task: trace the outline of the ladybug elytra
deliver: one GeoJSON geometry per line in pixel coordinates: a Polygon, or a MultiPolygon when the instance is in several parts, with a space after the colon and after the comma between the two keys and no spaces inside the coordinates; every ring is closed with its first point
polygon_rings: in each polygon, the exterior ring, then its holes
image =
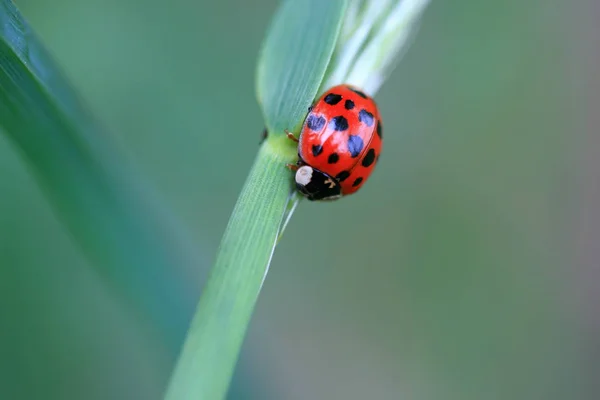
{"type": "Polygon", "coordinates": [[[288,131],[287,136],[298,142],[298,153],[299,159],[296,165],[287,165],[290,169],[295,170],[295,182],[297,190],[310,200],[333,200],[358,191],[365,183],[372,172],[381,152],[382,142],[382,125],[378,109],[373,99],[358,89],[348,85],[338,85],[326,91],[309,110],[304,122],[298,140],[288,131]]]}

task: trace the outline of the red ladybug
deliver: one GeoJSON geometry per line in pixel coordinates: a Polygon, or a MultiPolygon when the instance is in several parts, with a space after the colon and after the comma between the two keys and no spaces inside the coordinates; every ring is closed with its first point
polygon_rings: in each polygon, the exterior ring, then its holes
{"type": "Polygon", "coordinates": [[[295,181],[297,189],[310,200],[331,200],[354,193],[363,186],[372,172],[381,152],[382,142],[382,125],[378,109],[372,98],[356,88],[348,85],[338,85],[326,91],[310,109],[304,123],[298,140],[288,131],[287,136],[298,142],[298,150],[299,160],[296,165],[287,165],[290,169],[295,170],[295,181]]]}

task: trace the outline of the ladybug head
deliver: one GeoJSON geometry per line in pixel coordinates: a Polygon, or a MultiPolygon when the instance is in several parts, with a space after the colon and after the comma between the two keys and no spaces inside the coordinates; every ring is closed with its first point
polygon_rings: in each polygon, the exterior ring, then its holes
{"type": "Polygon", "coordinates": [[[311,201],[318,200],[333,200],[341,197],[341,188],[337,180],[330,176],[322,172],[307,165],[299,167],[295,176],[296,187],[301,193],[311,201]]]}

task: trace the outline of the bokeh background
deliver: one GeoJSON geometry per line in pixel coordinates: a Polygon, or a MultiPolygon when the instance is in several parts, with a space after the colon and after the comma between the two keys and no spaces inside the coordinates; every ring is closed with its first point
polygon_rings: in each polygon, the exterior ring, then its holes
{"type": "MultiPolygon", "coordinates": [[[[384,152],[376,172],[360,194],[331,204],[301,204],[276,252],[251,325],[229,395],[229,399],[595,399],[600,396],[599,247],[598,129],[599,7],[594,1],[432,1],[410,50],[377,96],[386,127],[384,152]]],[[[139,172],[155,187],[158,197],[188,229],[201,257],[179,289],[143,279],[130,292],[188,290],[189,305],[180,309],[159,309],[170,328],[158,327],[98,273],[67,232],[12,143],[0,134],[0,399],[160,399],[191,315],[229,216],[257,150],[263,124],[254,93],[255,64],[261,41],[278,2],[274,0],[171,1],[149,0],[17,0],[17,4],[95,114],[139,172]]]]}

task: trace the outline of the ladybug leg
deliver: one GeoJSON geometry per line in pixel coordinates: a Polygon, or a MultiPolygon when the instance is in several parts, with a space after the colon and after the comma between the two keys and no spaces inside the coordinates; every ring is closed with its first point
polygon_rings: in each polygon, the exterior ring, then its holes
{"type": "Polygon", "coordinates": [[[299,155],[299,157],[298,161],[294,164],[289,164],[291,163],[285,164],[285,167],[294,172],[298,170],[304,164],[299,155]]]}
{"type": "Polygon", "coordinates": [[[266,138],[267,140],[268,132],[266,127],[265,127],[262,133],[260,142],[261,144],[263,143],[266,138]]]}
{"type": "Polygon", "coordinates": [[[294,141],[295,142],[299,142],[299,140],[294,134],[290,132],[286,129],[284,131],[289,139],[294,141]]]}

